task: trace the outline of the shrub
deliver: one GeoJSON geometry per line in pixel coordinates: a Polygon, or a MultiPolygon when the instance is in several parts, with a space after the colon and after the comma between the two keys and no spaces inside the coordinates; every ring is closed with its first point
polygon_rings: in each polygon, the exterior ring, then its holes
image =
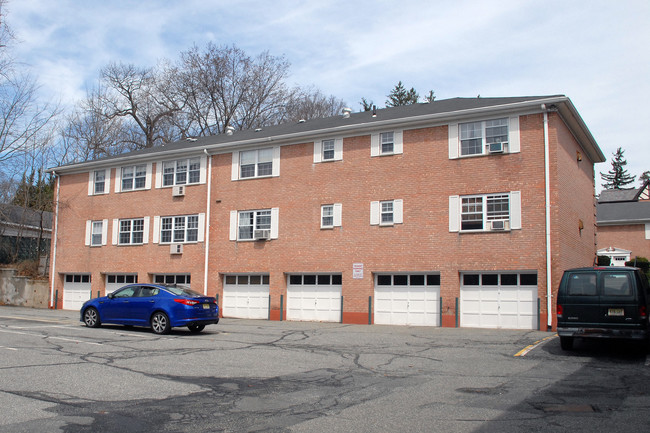
{"type": "Polygon", "coordinates": [[[610,266],[611,264],[611,257],[607,256],[597,256],[597,265],[600,266],[610,266]]]}

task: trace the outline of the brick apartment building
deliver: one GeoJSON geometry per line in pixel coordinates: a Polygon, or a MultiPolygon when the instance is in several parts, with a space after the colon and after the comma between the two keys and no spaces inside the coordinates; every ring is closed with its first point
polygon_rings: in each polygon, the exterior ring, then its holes
{"type": "Polygon", "coordinates": [[[594,164],[606,160],[570,99],[560,96],[488,98],[459,98],[332,117],[190,140],[98,160],[52,168],[57,177],[55,231],[52,243],[51,306],[75,310],[86,300],[132,282],[164,282],[190,285],[192,289],[218,297],[224,317],[386,324],[536,329],[552,325],[553,297],[564,268],[593,264],[596,249],[595,234],[594,164]]]}

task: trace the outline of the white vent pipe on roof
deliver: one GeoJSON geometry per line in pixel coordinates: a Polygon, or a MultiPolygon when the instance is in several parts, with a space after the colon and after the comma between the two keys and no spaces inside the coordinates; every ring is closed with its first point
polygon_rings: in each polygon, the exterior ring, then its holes
{"type": "Polygon", "coordinates": [[[235,128],[231,126],[227,126],[226,129],[226,135],[230,136],[233,135],[235,128]]]}
{"type": "Polygon", "coordinates": [[[343,117],[345,118],[349,118],[352,111],[352,109],[348,107],[346,107],[342,109],[343,117]]]}

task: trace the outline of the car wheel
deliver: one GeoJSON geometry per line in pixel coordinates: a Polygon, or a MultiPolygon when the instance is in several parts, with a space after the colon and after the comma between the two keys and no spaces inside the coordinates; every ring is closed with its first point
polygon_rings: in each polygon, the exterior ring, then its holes
{"type": "Polygon", "coordinates": [[[99,315],[97,310],[94,307],[90,307],[85,310],[83,318],[84,318],[84,322],[87,327],[95,328],[99,327],[101,323],[99,319],[99,315]]]}
{"type": "Polygon", "coordinates": [[[560,337],[560,341],[561,347],[564,350],[571,350],[573,347],[574,338],[572,337],[560,337]]]}
{"type": "Polygon", "coordinates": [[[168,317],[165,313],[161,312],[156,312],[151,319],[151,327],[154,333],[159,334],[168,334],[171,328],[168,317]]]}
{"type": "Polygon", "coordinates": [[[195,325],[190,325],[188,326],[189,330],[193,333],[198,333],[202,331],[205,327],[205,325],[201,325],[193,324],[195,325]]]}

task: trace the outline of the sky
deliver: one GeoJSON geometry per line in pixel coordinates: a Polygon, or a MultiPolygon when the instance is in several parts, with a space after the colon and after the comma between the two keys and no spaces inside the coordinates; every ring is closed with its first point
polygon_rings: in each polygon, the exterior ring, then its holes
{"type": "Polygon", "coordinates": [[[423,96],[433,89],[437,98],[522,96],[564,94],[571,99],[609,161],[596,166],[597,190],[602,182],[598,173],[611,170],[611,156],[619,146],[624,149],[629,173],[637,176],[650,169],[650,145],[643,126],[650,123],[650,0],[531,0],[397,0],[302,0],[8,0],[2,12],[17,38],[13,56],[28,67],[41,85],[42,98],[71,107],[98,83],[99,69],[111,62],[131,63],[143,67],[155,66],[161,59],[177,60],[182,51],[211,42],[217,45],[236,45],[252,56],[267,50],[273,56],[283,56],[291,63],[289,85],[312,86],[345,101],[355,111],[360,110],[362,96],[383,108],[388,93],[401,80],[407,88],[413,87],[423,96]]]}

